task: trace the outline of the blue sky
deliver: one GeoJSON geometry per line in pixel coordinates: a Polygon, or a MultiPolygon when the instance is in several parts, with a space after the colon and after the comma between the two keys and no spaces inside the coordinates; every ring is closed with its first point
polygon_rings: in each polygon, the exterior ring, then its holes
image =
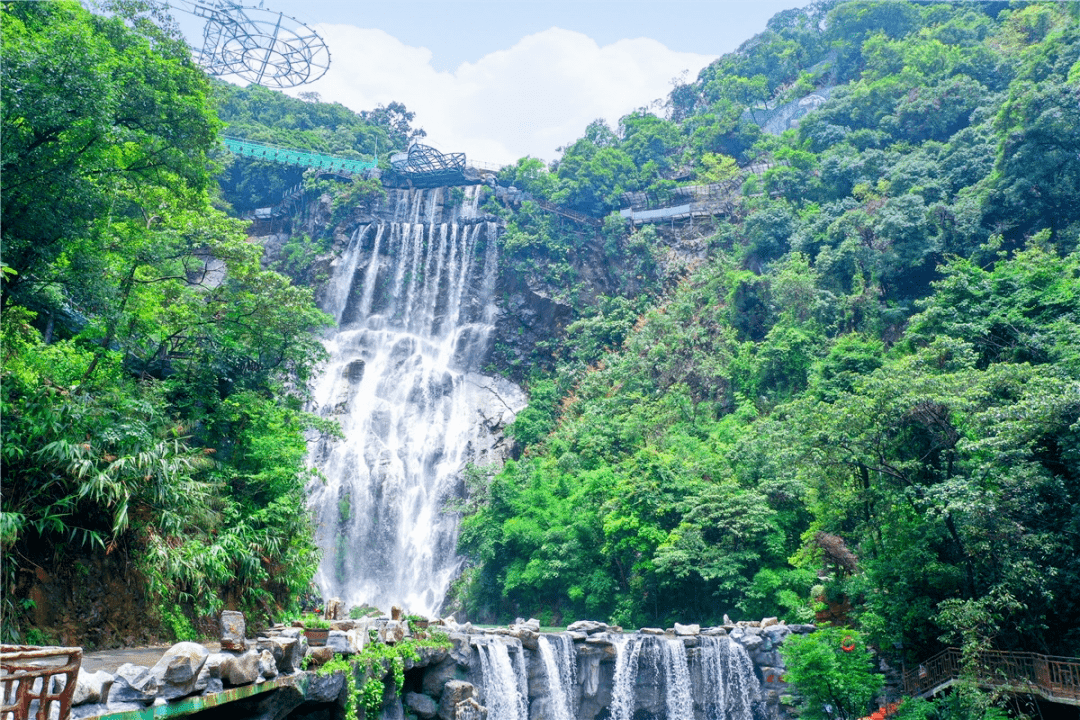
{"type": "MultiPolygon", "coordinates": [[[[335,0],[263,0],[265,7],[291,15],[315,28],[328,41],[333,60],[325,78],[289,92],[317,91],[323,100],[339,102],[357,111],[398,100],[417,114],[414,124],[426,129],[430,143],[445,151],[464,151],[474,160],[502,164],[528,154],[550,161],[558,156],[557,147],[573,142],[593,119],[603,118],[615,127],[619,117],[667,95],[672,79],[686,72],[691,79],[712,60],[764,29],[768,19],[780,10],[805,4],[805,0],[575,0],[384,0],[378,3],[335,0]]],[[[198,35],[201,22],[181,13],[175,13],[189,37],[198,35]]]]}

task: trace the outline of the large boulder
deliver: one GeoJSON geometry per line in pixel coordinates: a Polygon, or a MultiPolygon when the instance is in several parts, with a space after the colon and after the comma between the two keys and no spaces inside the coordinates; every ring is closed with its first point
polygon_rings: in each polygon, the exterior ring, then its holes
{"type": "Polygon", "coordinates": [[[107,697],[113,681],[113,675],[103,670],[93,672],[89,672],[84,669],[80,669],[76,682],[76,686],[71,701],[73,706],[91,703],[101,703],[107,697]]]}
{"type": "MultiPolygon", "coordinates": [[[[204,665],[195,683],[194,692],[200,694],[215,694],[223,691],[224,685],[219,675],[215,677],[212,673],[211,669],[204,665]]],[[[213,672],[217,673],[220,668],[215,668],[213,672]]]]}
{"type": "Polygon", "coordinates": [[[403,641],[408,634],[408,628],[407,621],[395,620],[390,620],[380,630],[379,635],[381,641],[387,644],[397,644],[403,641]]]}
{"type": "Polygon", "coordinates": [[[406,658],[405,666],[407,670],[416,667],[424,667],[433,666],[445,660],[450,657],[449,649],[444,647],[428,647],[422,646],[417,648],[418,660],[412,660],[411,657],[406,658]]]}
{"type": "Polygon", "coordinates": [[[200,672],[210,654],[208,650],[200,644],[191,642],[182,642],[171,647],[149,671],[158,679],[161,688],[160,695],[169,700],[194,693],[200,672]]]}
{"type": "Polygon", "coordinates": [[[196,691],[205,694],[212,694],[220,692],[225,688],[222,678],[222,667],[232,656],[228,653],[210,653],[201,670],[195,686],[196,691]]]}
{"type": "Polygon", "coordinates": [[[331,649],[334,653],[347,654],[353,654],[354,652],[346,632],[338,630],[329,630],[327,640],[325,646],[331,649]]]}
{"type": "Polygon", "coordinates": [[[751,635],[747,634],[737,638],[732,637],[742,645],[750,653],[765,649],[766,639],[759,635],[751,635]]]}
{"type": "Polygon", "coordinates": [[[148,704],[155,699],[160,689],[160,682],[148,667],[125,663],[117,671],[114,676],[114,680],[108,695],[108,704],[113,705],[119,703],[135,703],[148,704]]]}
{"type": "Polygon", "coordinates": [[[784,640],[791,632],[790,628],[786,625],[782,624],[774,624],[774,625],[767,627],[763,630],[764,635],[767,637],[774,646],[781,644],[784,640]]]}
{"type": "Polygon", "coordinates": [[[617,653],[616,646],[616,638],[612,635],[604,633],[589,636],[585,641],[581,648],[598,648],[606,655],[611,658],[615,658],[617,653]]]}
{"type": "Polygon", "coordinates": [[[751,660],[754,664],[760,667],[767,666],[779,666],[783,664],[783,660],[777,651],[756,651],[748,653],[751,660]]]}
{"type": "Polygon", "coordinates": [[[346,636],[351,653],[357,654],[363,651],[366,646],[370,643],[370,638],[367,627],[368,626],[364,625],[346,631],[346,636]]]}
{"type": "Polygon", "coordinates": [[[334,654],[331,648],[324,646],[311,648],[307,656],[310,663],[317,667],[321,666],[329,662],[333,659],[334,654]]]}
{"type": "Polygon", "coordinates": [[[331,673],[326,675],[312,674],[305,695],[305,701],[312,703],[335,703],[345,687],[345,677],[343,673],[331,673]]]}
{"type": "Polygon", "coordinates": [[[478,696],[475,686],[467,682],[456,680],[451,680],[446,683],[439,703],[438,716],[441,720],[455,720],[458,704],[470,700],[477,700],[478,696]]]}
{"type": "Polygon", "coordinates": [[[226,655],[220,669],[220,676],[225,686],[240,686],[252,684],[260,677],[260,653],[253,649],[236,655],[226,655]]]}
{"type": "Polygon", "coordinates": [[[613,627],[603,622],[587,620],[581,620],[573,623],[568,626],[567,630],[571,632],[582,632],[590,635],[601,632],[609,632],[613,631],[613,627]]]}
{"type": "Polygon", "coordinates": [[[678,623],[674,623],[674,630],[676,635],[681,636],[691,636],[698,635],[701,629],[699,624],[691,624],[685,625],[678,623]]]}
{"type": "Polygon", "coordinates": [[[345,605],[340,598],[331,598],[326,603],[324,615],[325,619],[330,620],[341,620],[345,619],[346,615],[345,605]]]}
{"type": "Polygon", "coordinates": [[[405,697],[405,707],[413,714],[426,720],[435,717],[438,711],[439,707],[438,703],[427,695],[413,692],[408,692],[405,697]]]}
{"type": "Polygon", "coordinates": [[[243,651],[246,647],[246,622],[244,616],[241,612],[227,610],[222,612],[220,617],[221,645],[222,649],[243,651]]]}
{"type": "Polygon", "coordinates": [[[278,675],[278,668],[274,656],[270,650],[258,651],[258,668],[259,676],[258,681],[273,679],[278,675]]]}
{"type": "Polygon", "coordinates": [[[228,653],[211,653],[206,659],[201,670],[200,674],[207,674],[211,677],[220,679],[222,677],[221,670],[222,666],[232,655],[228,653]]]}
{"type": "Polygon", "coordinates": [[[276,663],[281,659],[282,651],[280,647],[273,642],[273,636],[268,636],[266,637],[257,637],[255,643],[255,649],[260,653],[265,650],[271,653],[276,663]]]}
{"type": "Polygon", "coordinates": [[[469,635],[462,633],[450,633],[449,638],[452,643],[451,656],[458,664],[468,667],[472,664],[474,653],[469,641],[469,635]]]}
{"type": "Polygon", "coordinates": [[[445,684],[451,680],[457,679],[457,663],[452,658],[448,658],[433,666],[429,666],[423,674],[423,694],[437,699],[441,697],[445,684]]]}
{"type": "Polygon", "coordinates": [[[282,674],[290,674],[300,669],[302,664],[303,656],[300,643],[297,637],[278,636],[269,639],[273,648],[272,653],[277,664],[278,671],[282,674]]]}
{"type": "Polygon", "coordinates": [[[522,625],[516,625],[510,629],[508,634],[519,639],[525,648],[536,652],[539,648],[539,633],[530,629],[529,627],[522,625]]]}

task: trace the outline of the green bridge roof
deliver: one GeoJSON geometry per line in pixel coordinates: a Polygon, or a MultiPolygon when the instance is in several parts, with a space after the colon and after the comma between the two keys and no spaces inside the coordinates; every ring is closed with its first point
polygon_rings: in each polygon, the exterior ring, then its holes
{"type": "Polygon", "coordinates": [[[367,170],[374,169],[377,165],[375,161],[364,161],[318,153],[281,147],[224,136],[220,139],[230,151],[241,156],[285,164],[338,172],[357,173],[367,170]]]}

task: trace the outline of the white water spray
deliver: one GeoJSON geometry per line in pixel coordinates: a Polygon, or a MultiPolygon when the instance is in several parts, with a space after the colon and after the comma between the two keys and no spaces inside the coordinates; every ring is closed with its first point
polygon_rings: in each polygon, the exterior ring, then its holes
{"type": "Polygon", "coordinates": [[[357,227],[328,284],[324,307],[337,319],[338,329],[324,341],[331,357],[313,390],[318,411],[339,421],[346,440],[313,443],[310,456],[327,481],[311,486],[310,501],[318,520],[317,540],[324,557],[316,579],[326,597],[339,597],[349,606],[367,603],[385,610],[396,604],[429,616],[437,613],[456,570],[457,515],[444,512],[446,502],[463,494],[462,471],[467,462],[490,463],[496,428],[509,420],[525,404],[521,391],[505,380],[476,372],[486,355],[496,312],[494,293],[497,269],[496,224],[476,219],[477,188],[466,188],[464,208],[443,207],[444,188],[391,192],[392,220],[357,227]]]}
{"type": "Polygon", "coordinates": [[[754,673],[753,663],[742,645],[727,638],[702,636],[700,649],[701,673],[704,692],[706,718],[721,720],[754,720],[754,707],[760,699],[760,684],[754,673]]]}
{"type": "Polygon", "coordinates": [[[675,638],[667,638],[663,645],[664,666],[665,670],[667,720],[693,720],[693,701],[691,693],[691,681],[685,646],[681,639],[675,638]]]}
{"type": "Polygon", "coordinates": [[[624,636],[616,641],[616,666],[614,676],[612,696],[611,713],[612,720],[631,720],[635,709],[634,688],[638,667],[638,660],[643,642],[643,638],[635,636],[624,636]]]}
{"type": "Polygon", "coordinates": [[[517,647],[515,662],[511,661],[508,647],[505,642],[490,640],[476,645],[481,660],[482,678],[482,702],[487,708],[489,718],[503,720],[528,720],[528,708],[527,704],[528,692],[523,659],[520,644],[517,647]]]}
{"type": "Polygon", "coordinates": [[[573,720],[575,713],[573,692],[576,688],[576,660],[572,638],[561,635],[541,635],[538,641],[539,651],[546,670],[552,703],[552,720],[573,720]]]}

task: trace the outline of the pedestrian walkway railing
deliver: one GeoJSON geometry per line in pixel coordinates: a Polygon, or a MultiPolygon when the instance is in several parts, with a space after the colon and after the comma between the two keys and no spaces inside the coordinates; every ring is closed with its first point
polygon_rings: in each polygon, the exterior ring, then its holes
{"type": "Polygon", "coordinates": [[[255,142],[221,135],[221,140],[230,151],[241,156],[285,164],[333,172],[358,173],[378,167],[376,161],[366,161],[255,142]]]}
{"type": "Polygon", "coordinates": [[[1080,659],[1020,652],[984,651],[977,654],[971,668],[965,668],[961,650],[950,648],[922,663],[914,670],[907,672],[904,677],[905,693],[911,696],[930,697],[956,683],[966,670],[981,687],[1001,689],[1007,692],[1038,695],[1049,700],[1080,706],[1080,659]]]}

